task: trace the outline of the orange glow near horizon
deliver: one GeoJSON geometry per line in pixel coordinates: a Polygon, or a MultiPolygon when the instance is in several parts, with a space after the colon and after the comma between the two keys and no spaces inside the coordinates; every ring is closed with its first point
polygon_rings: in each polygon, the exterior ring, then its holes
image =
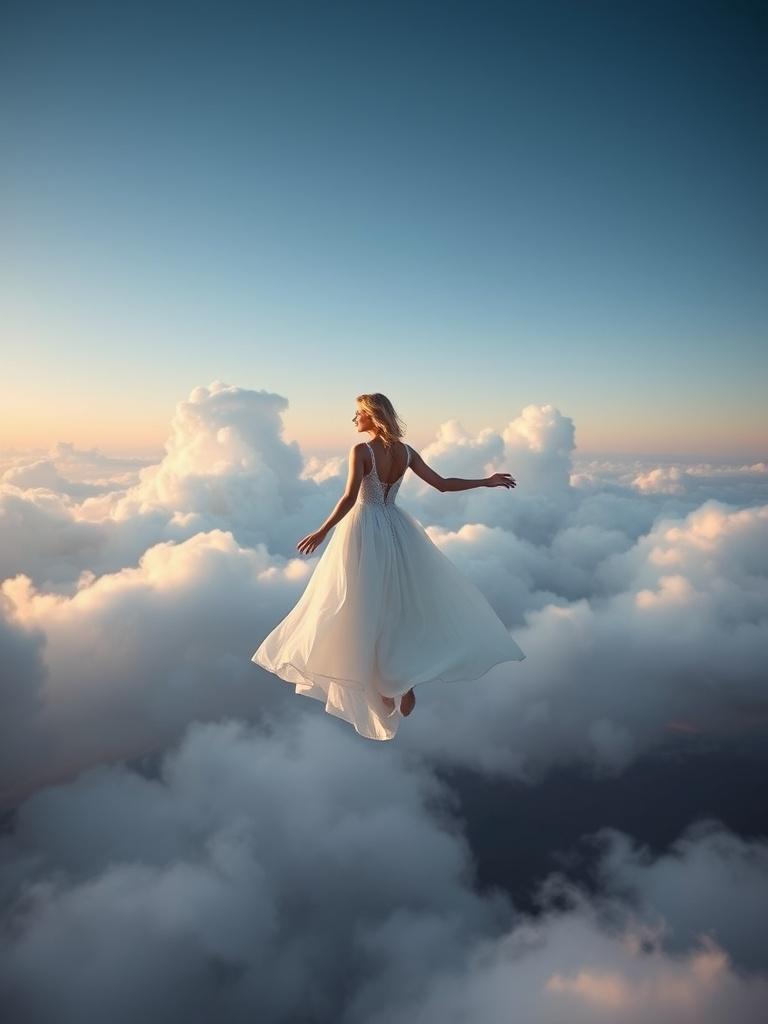
{"type": "MultiPolygon", "coordinates": [[[[170,431],[174,408],[156,397],[143,405],[139,415],[133,406],[128,412],[126,398],[107,395],[94,397],[85,405],[77,396],[64,394],[56,400],[48,396],[42,409],[8,399],[4,404],[4,415],[0,424],[0,449],[49,451],[59,442],[71,443],[82,449],[97,448],[106,454],[145,455],[162,452],[170,431]]],[[[706,461],[708,457],[733,457],[751,462],[765,460],[768,450],[765,433],[755,425],[732,423],[725,428],[704,425],[687,419],[672,432],[668,422],[638,424],[626,417],[614,430],[604,421],[594,428],[580,422],[579,415],[573,415],[576,431],[574,456],[645,453],[651,455],[668,456],[684,454],[706,461]]],[[[368,435],[358,434],[351,421],[346,429],[341,416],[332,415],[321,425],[290,407],[283,416],[285,442],[296,441],[303,452],[339,453],[368,435]]],[[[427,447],[436,432],[440,419],[409,431],[407,435],[417,448],[427,447]]],[[[488,425],[503,429],[506,421],[485,422],[481,415],[456,416],[470,433],[488,425]]],[[[510,410],[507,421],[515,417],[520,410],[510,410]]]]}

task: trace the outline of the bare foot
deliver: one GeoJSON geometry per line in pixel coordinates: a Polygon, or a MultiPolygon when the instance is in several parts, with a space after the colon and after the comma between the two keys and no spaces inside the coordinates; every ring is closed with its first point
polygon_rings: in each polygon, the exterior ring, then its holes
{"type": "Polygon", "coordinates": [[[402,696],[400,706],[403,716],[407,716],[410,715],[414,708],[416,702],[413,687],[407,693],[402,696]]]}

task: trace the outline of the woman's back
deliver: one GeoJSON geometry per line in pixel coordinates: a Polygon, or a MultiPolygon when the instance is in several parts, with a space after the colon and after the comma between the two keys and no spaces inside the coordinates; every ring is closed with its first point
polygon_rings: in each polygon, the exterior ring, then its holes
{"type": "Polygon", "coordinates": [[[358,503],[388,506],[394,505],[400,485],[410,463],[410,448],[402,441],[388,451],[375,440],[373,443],[365,442],[369,450],[371,459],[371,468],[362,479],[358,499],[358,503]],[[377,450],[372,446],[377,444],[377,450]]]}

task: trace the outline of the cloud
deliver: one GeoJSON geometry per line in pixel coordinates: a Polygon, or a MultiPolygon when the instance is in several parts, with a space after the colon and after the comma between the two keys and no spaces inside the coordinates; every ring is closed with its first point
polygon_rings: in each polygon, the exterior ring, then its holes
{"type": "Polygon", "coordinates": [[[582,491],[629,491],[652,496],[676,495],[682,500],[666,503],[665,510],[678,512],[713,497],[734,505],[748,505],[768,502],[768,465],[764,462],[742,463],[707,463],[668,459],[661,463],[651,458],[633,458],[595,459],[583,456],[575,459],[570,479],[572,485],[582,491]]]}
{"type": "MultiPolygon", "coordinates": [[[[3,776],[2,798],[5,803],[29,792],[31,787],[67,776],[91,764],[156,749],[177,738],[189,722],[233,713],[253,718],[266,713],[284,695],[262,675],[261,681],[249,660],[255,637],[265,630],[277,610],[287,612],[297,590],[306,585],[311,566],[298,558],[287,561],[270,557],[263,546],[241,549],[228,532],[213,531],[196,535],[181,544],[163,543],[146,550],[138,565],[97,577],[85,573],[73,595],[41,592],[23,575],[0,584],[7,620],[0,644],[12,650],[22,647],[25,635],[44,636],[42,700],[17,707],[14,717],[0,724],[3,743],[22,733],[26,742],[12,745],[13,757],[3,776]]],[[[290,703],[285,714],[299,711],[290,703]]]]}
{"type": "Polygon", "coordinates": [[[45,488],[21,488],[11,483],[0,484],[0,580],[23,572],[42,586],[66,585],[81,571],[81,567],[94,560],[100,565],[108,530],[102,524],[92,524],[80,521],[73,512],[69,499],[45,488]]]}
{"type": "Polygon", "coordinates": [[[178,403],[161,463],[140,470],[140,480],[111,508],[111,515],[119,521],[157,508],[190,515],[199,530],[225,525],[250,540],[270,536],[280,518],[294,514],[316,488],[301,478],[302,460],[298,444],[283,442],[281,414],[289,405],[284,397],[264,391],[252,391],[215,381],[208,387],[195,387],[186,401],[178,403]]]}
{"type": "Polygon", "coordinates": [[[89,495],[128,486],[135,482],[141,468],[149,464],[148,460],[131,457],[117,457],[104,455],[98,448],[80,449],[68,442],[58,442],[48,451],[0,451],[0,482],[11,483],[19,487],[37,487],[51,489],[71,497],[82,498],[89,495]]]}
{"type": "Polygon", "coordinates": [[[295,544],[311,522],[324,518],[338,484],[336,479],[318,472],[317,480],[305,479],[298,445],[283,442],[280,415],[289,403],[279,395],[231,387],[215,380],[209,387],[197,387],[176,409],[162,460],[152,465],[101,458],[96,451],[80,452],[61,442],[48,458],[24,461],[17,455],[0,482],[0,579],[22,572],[39,584],[65,593],[85,570],[101,575],[134,563],[155,543],[184,540],[216,528],[230,529],[242,544],[268,543],[272,551],[287,556],[295,553],[295,544]],[[110,468],[126,470],[120,481],[102,476],[84,480],[110,468]],[[80,483],[73,483],[69,475],[79,475],[80,483]]]}
{"type": "Polygon", "coordinates": [[[481,899],[468,887],[469,853],[465,843],[423,812],[441,790],[429,773],[405,766],[392,746],[376,754],[342,731],[336,740],[308,718],[297,727],[269,737],[233,722],[191,728],[178,750],[163,760],[159,778],[145,778],[121,768],[95,768],[74,783],[42,791],[20,807],[13,836],[1,843],[4,874],[14,887],[12,925],[2,933],[2,989],[11,995],[19,1022],[34,1015],[66,1021],[106,1012],[116,1020],[135,1020],[136,1014],[167,1015],[165,1019],[206,1020],[220,1010],[229,1020],[244,1019],[258,1006],[264,1020],[288,1019],[317,998],[316,1012],[331,1020],[349,980],[366,962],[365,933],[388,920],[393,902],[411,908],[416,927],[433,936],[435,959],[449,955],[458,928],[464,936],[491,928],[502,901],[481,899]],[[52,986],[44,993],[37,988],[45,977],[52,986]]]}
{"type": "Polygon", "coordinates": [[[707,934],[740,965],[751,970],[768,970],[768,954],[763,941],[764,923],[768,916],[768,887],[763,883],[768,875],[768,843],[749,842],[724,829],[718,821],[706,820],[691,825],[666,853],[655,857],[647,847],[637,846],[624,834],[614,829],[603,829],[594,836],[595,842],[603,845],[603,855],[599,871],[601,890],[611,897],[627,900],[653,925],[654,908],[664,907],[664,940],[666,948],[680,953],[693,947],[697,936],[707,934]]]}
{"type": "MultiPolygon", "coordinates": [[[[443,762],[489,771],[534,776],[561,759],[587,760],[608,771],[620,771],[642,750],[658,741],[668,723],[682,721],[713,736],[766,725],[768,718],[764,668],[768,646],[768,565],[768,506],[734,511],[712,500],[681,521],[664,519],[627,551],[608,553],[592,570],[603,594],[590,600],[552,601],[525,613],[525,627],[514,632],[527,657],[526,663],[498,666],[477,686],[466,685],[444,695],[429,691],[408,731],[415,745],[443,762]]],[[[514,579],[514,557],[500,542],[494,548],[514,579]]],[[[526,575],[535,580],[536,568],[524,561],[526,575]]],[[[446,552],[454,558],[455,546],[444,540],[446,552]]]]}
{"type": "Polygon", "coordinates": [[[423,763],[404,757],[394,744],[361,744],[343,730],[331,738],[319,722],[304,718],[277,733],[230,721],[193,726],[149,774],[119,766],[92,768],[70,783],[42,790],[17,809],[12,832],[0,841],[4,911],[0,940],[0,985],[18,1022],[108,1017],[117,1023],[143,1017],[190,1021],[293,1020],[310,1012],[320,1019],[366,1024],[394,1021],[497,1020],[512,1009],[518,1020],[634,1022],[758,1022],[768,994],[765,949],[750,942],[764,918],[764,896],[750,905],[744,893],[767,889],[768,849],[764,841],[740,841],[715,822],[698,823],[665,856],[654,858],[622,833],[604,829],[598,836],[605,892],[592,898],[561,874],[552,874],[540,889],[538,915],[521,915],[501,890],[476,891],[471,853],[450,808],[450,794],[423,763]]]}
{"type": "MultiPolygon", "coordinates": [[[[43,690],[46,673],[42,653],[45,640],[44,632],[36,628],[22,628],[9,622],[11,601],[0,592],[0,701],[3,711],[0,733],[0,776],[6,787],[10,781],[18,788],[34,786],[34,782],[24,773],[31,768],[29,754],[31,745],[35,742],[37,725],[45,714],[45,702],[43,690]]],[[[39,759],[39,752],[44,747],[38,747],[34,757],[39,759]]]]}

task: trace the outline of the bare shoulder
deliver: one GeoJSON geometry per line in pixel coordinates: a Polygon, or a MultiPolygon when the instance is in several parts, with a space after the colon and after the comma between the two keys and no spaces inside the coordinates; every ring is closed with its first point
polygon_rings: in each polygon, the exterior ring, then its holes
{"type": "Polygon", "coordinates": [[[349,463],[354,464],[361,465],[365,470],[367,461],[370,457],[368,446],[365,441],[355,442],[350,448],[349,453],[349,463]]]}

